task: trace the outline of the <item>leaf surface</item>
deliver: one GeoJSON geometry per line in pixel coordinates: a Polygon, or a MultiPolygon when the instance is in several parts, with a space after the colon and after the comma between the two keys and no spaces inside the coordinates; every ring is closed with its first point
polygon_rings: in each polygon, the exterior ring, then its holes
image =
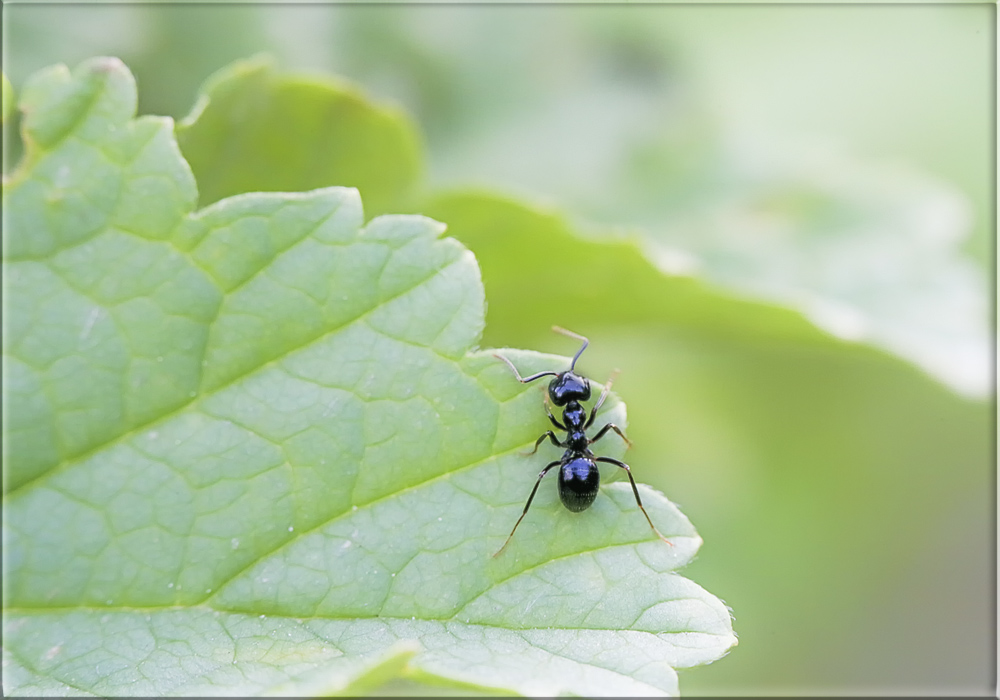
{"type": "MultiPolygon", "coordinates": [[[[654,539],[625,483],[608,483],[590,511],[574,515],[561,507],[547,482],[504,555],[492,559],[521,510],[539,466],[559,453],[548,445],[532,459],[518,454],[547,428],[538,387],[519,385],[491,352],[474,349],[483,328],[484,294],[475,258],[437,223],[419,216],[381,216],[366,224],[356,190],[241,194],[195,212],[195,180],[177,148],[168,118],[135,118],[135,84],[126,68],[113,59],[96,59],[71,72],[60,66],[40,73],[23,90],[27,157],[4,190],[6,310],[5,357],[4,636],[4,694],[158,695],[359,693],[397,677],[434,685],[544,695],[677,693],[676,669],[716,660],[735,643],[728,611],[717,598],[673,572],[692,559],[701,541],[687,519],[660,493],[640,486],[649,514],[675,546],[654,539]]],[[[564,367],[566,359],[507,349],[504,353],[524,372],[564,367]]],[[[611,399],[602,415],[624,427],[624,406],[611,399]]],[[[614,436],[600,445],[605,454],[622,455],[614,436]]]]}

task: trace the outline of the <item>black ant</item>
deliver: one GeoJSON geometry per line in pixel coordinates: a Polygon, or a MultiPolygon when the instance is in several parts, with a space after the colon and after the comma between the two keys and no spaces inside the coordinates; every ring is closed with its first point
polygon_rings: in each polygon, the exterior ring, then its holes
{"type": "Polygon", "coordinates": [[[559,466],[558,488],[560,499],[566,508],[573,512],[580,512],[590,507],[598,493],[600,478],[597,462],[609,463],[624,469],[630,481],[636,502],[655,534],[666,543],[672,545],[653,524],[643,506],[629,466],[624,462],[608,457],[596,457],[588,446],[598,441],[611,429],[630,446],[630,441],[614,423],[607,423],[590,439],[586,433],[593,423],[597,412],[606,399],[615,375],[604,385],[601,395],[589,413],[579,402],[589,400],[591,393],[590,381],[574,372],[575,364],[589,343],[587,338],[554,325],[554,331],[582,341],[583,345],[574,356],[569,370],[563,372],[545,371],[523,378],[508,359],[500,355],[494,355],[508,365],[519,382],[528,383],[544,376],[555,375],[548,388],[548,398],[557,406],[563,407],[562,424],[553,416],[545,400],[546,415],[555,427],[567,433],[565,442],[560,442],[551,430],[547,431],[536,440],[534,449],[525,454],[533,454],[547,437],[555,446],[567,448],[562,457],[546,465],[539,475],[522,513],[504,544],[493,556],[498,556],[506,547],[529,508],[543,477],[555,466],[559,466]]]}

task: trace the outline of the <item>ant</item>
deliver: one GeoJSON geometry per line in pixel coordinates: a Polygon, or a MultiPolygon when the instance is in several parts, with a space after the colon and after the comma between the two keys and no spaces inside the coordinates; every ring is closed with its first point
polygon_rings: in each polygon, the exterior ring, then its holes
{"type": "Polygon", "coordinates": [[[606,383],[599,398],[588,414],[580,402],[591,398],[591,388],[589,380],[575,373],[575,364],[589,343],[588,338],[554,325],[554,331],[581,341],[583,345],[574,356],[569,370],[561,372],[545,371],[523,378],[510,360],[498,354],[493,355],[506,363],[520,383],[529,383],[543,376],[554,375],[549,385],[545,405],[546,414],[553,425],[567,434],[564,442],[560,442],[551,430],[547,431],[536,440],[534,448],[525,455],[534,454],[543,440],[548,439],[555,445],[566,449],[562,457],[546,465],[539,475],[523,510],[504,544],[492,557],[498,556],[506,547],[529,508],[543,477],[554,467],[559,466],[558,488],[560,499],[565,507],[572,512],[580,512],[589,508],[597,496],[600,480],[597,462],[609,463],[624,469],[630,481],[636,502],[653,531],[661,540],[672,546],[653,524],[642,503],[630,469],[626,463],[612,458],[595,456],[588,447],[602,438],[611,429],[630,446],[631,442],[614,423],[607,423],[590,439],[586,433],[593,423],[597,412],[606,399],[616,373],[606,383]],[[563,407],[562,424],[553,416],[548,406],[548,398],[557,406],[563,407]]]}

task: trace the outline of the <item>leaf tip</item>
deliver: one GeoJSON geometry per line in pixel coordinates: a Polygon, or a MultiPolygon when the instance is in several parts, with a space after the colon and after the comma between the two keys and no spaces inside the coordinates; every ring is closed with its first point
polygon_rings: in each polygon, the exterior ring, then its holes
{"type": "Polygon", "coordinates": [[[205,79],[200,88],[195,102],[188,114],[177,122],[177,130],[179,134],[194,126],[202,116],[211,103],[213,96],[231,89],[238,84],[259,75],[266,79],[275,69],[275,59],[270,53],[260,52],[247,58],[238,60],[218,70],[205,79]]]}

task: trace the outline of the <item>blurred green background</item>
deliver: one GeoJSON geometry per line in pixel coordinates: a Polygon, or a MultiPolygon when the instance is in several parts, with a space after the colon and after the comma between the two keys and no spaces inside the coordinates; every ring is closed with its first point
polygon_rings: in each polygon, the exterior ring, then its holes
{"type": "MultiPolygon", "coordinates": [[[[753,6],[52,5],[34,3],[3,6],[4,71],[17,91],[31,72],[55,62],[73,64],[92,55],[119,55],[138,77],[141,113],[187,115],[205,78],[233,60],[267,51],[282,70],[347,77],[373,98],[397,103],[411,113],[425,141],[427,199],[399,206],[438,215],[480,256],[490,306],[483,346],[515,346],[569,354],[576,348],[548,329],[561,324],[592,338],[581,369],[598,381],[621,367],[615,388],[628,405],[633,470],[681,506],[706,540],[700,556],[684,573],[733,606],[740,645],[721,663],[680,673],[682,693],[696,695],[914,694],[991,695],[995,685],[995,416],[991,318],[995,220],[995,7],[991,5],[753,6]],[[615,296],[620,279],[593,279],[594,268],[560,266],[545,222],[525,219],[514,247],[499,229],[488,244],[462,234],[471,225],[442,192],[476,186],[558,214],[579,235],[631,235],[664,272],[688,275],[731,311],[701,323],[672,323],[642,309],[643,296],[615,296]],[[731,323],[742,315],[770,314],[811,329],[803,317],[825,331],[756,335],[731,323]]],[[[5,128],[5,173],[15,164],[20,147],[5,128]]]]}

